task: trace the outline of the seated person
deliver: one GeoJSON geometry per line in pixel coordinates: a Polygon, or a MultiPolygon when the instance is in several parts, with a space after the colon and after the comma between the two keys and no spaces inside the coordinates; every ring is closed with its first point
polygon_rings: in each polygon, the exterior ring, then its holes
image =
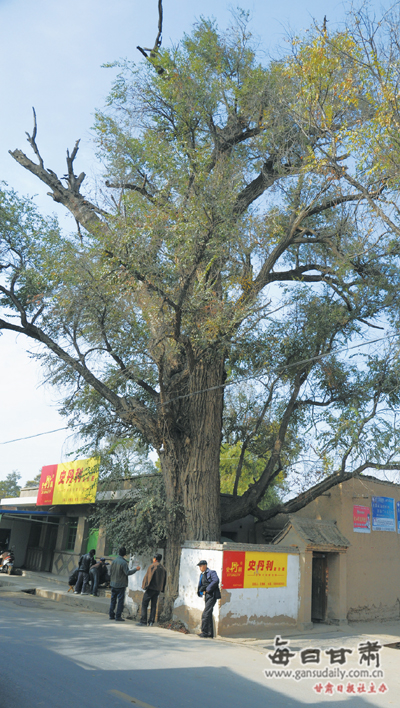
{"type": "Polygon", "coordinates": [[[101,557],[99,561],[98,561],[91,567],[89,572],[90,576],[91,584],[91,594],[94,596],[98,596],[98,588],[100,584],[104,582],[104,571],[107,575],[107,565],[105,562],[105,558],[101,557]]]}

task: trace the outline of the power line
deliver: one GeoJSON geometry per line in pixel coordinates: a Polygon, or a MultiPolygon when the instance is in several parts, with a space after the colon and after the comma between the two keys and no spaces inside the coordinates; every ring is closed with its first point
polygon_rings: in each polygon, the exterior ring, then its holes
{"type": "Polygon", "coordinates": [[[62,427],[64,428],[57,429],[36,434],[7,441],[1,442],[0,441],[0,445],[3,445],[16,442],[34,438],[41,436],[50,434],[64,430],[69,429],[66,427],[62,427]]]}
{"type": "MultiPolygon", "coordinates": [[[[320,360],[326,357],[336,354],[350,351],[367,345],[376,343],[387,340],[398,335],[394,333],[393,334],[359,343],[351,346],[333,350],[313,357],[288,364],[281,368],[281,373],[285,370],[293,367],[320,360]]],[[[183,394],[167,401],[167,402],[158,404],[161,408],[178,400],[190,397],[236,384],[254,378],[264,370],[260,366],[260,369],[246,376],[236,379],[205,389],[189,393],[183,394]]],[[[0,445],[8,444],[50,434],[69,429],[66,426],[62,428],[12,440],[0,442],[0,445]]]]}
{"type": "MultiPolygon", "coordinates": [[[[301,360],[287,364],[279,369],[279,373],[280,375],[286,370],[293,367],[306,364],[311,363],[336,354],[346,352],[371,344],[387,340],[398,335],[394,332],[393,334],[359,343],[354,345],[340,348],[311,357],[307,359],[301,360]]],[[[212,387],[181,395],[171,399],[170,399],[164,403],[157,404],[161,407],[168,405],[178,400],[190,397],[215,390],[223,388],[252,379],[263,372],[263,368],[261,366],[259,369],[244,377],[228,381],[222,384],[218,384],[212,387]]]]}

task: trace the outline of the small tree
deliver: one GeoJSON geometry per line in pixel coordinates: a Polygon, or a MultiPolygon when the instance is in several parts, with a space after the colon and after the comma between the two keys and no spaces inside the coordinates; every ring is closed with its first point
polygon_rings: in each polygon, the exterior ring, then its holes
{"type": "Polygon", "coordinates": [[[18,483],[21,478],[21,474],[17,470],[13,470],[13,471],[6,475],[5,480],[0,481],[0,498],[14,498],[19,497],[21,487],[18,483]]]}
{"type": "Polygon", "coordinates": [[[25,485],[26,488],[35,488],[39,486],[41,477],[41,470],[33,479],[26,482],[25,485]]]}

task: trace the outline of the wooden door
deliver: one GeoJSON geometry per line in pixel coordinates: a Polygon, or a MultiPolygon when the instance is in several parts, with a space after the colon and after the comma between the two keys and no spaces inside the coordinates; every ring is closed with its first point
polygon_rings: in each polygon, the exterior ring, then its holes
{"type": "Polygon", "coordinates": [[[57,537],[58,526],[54,524],[48,524],[48,528],[46,528],[46,532],[42,558],[41,566],[40,570],[46,572],[50,572],[52,564],[53,558],[57,537]]]}
{"type": "Polygon", "coordinates": [[[312,622],[322,622],[326,620],[327,597],[327,559],[326,554],[318,553],[314,553],[312,561],[312,592],[311,615],[312,622]]]}

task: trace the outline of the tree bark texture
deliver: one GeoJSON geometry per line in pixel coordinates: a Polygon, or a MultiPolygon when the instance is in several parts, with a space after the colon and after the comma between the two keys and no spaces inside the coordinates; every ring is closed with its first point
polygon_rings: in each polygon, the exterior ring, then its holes
{"type": "Polygon", "coordinates": [[[160,453],[161,466],[165,481],[167,502],[170,507],[181,506],[185,511],[184,523],[181,531],[187,538],[199,540],[218,540],[220,535],[220,501],[219,459],[222,424],[224,364],[222,356],[213,360],[202,361],[196,365],[183,396],[170,397],[171,402],[165,401],[164,414],[161,418],[163,448],[160,453]]]}
{"type": "Polygon", "coordinates": [[[165,410],[163,422],[163,449],[160,454],[161,466],[165,482],[168,512],[168,534],[166,552],[169,573],[167,581],[166,594],[163,616],[171,616],[174,602],[178,595],[179,587],[179,572],[181,545],[187,539],[220,541],[220,492],[219,459],[222,424],[224,366],[223,357],[219,356],[196,365],[190,377],[185,396],[165,403],[165,410]],[[168,419],[174,408],[173,418],[168,419]]]}

